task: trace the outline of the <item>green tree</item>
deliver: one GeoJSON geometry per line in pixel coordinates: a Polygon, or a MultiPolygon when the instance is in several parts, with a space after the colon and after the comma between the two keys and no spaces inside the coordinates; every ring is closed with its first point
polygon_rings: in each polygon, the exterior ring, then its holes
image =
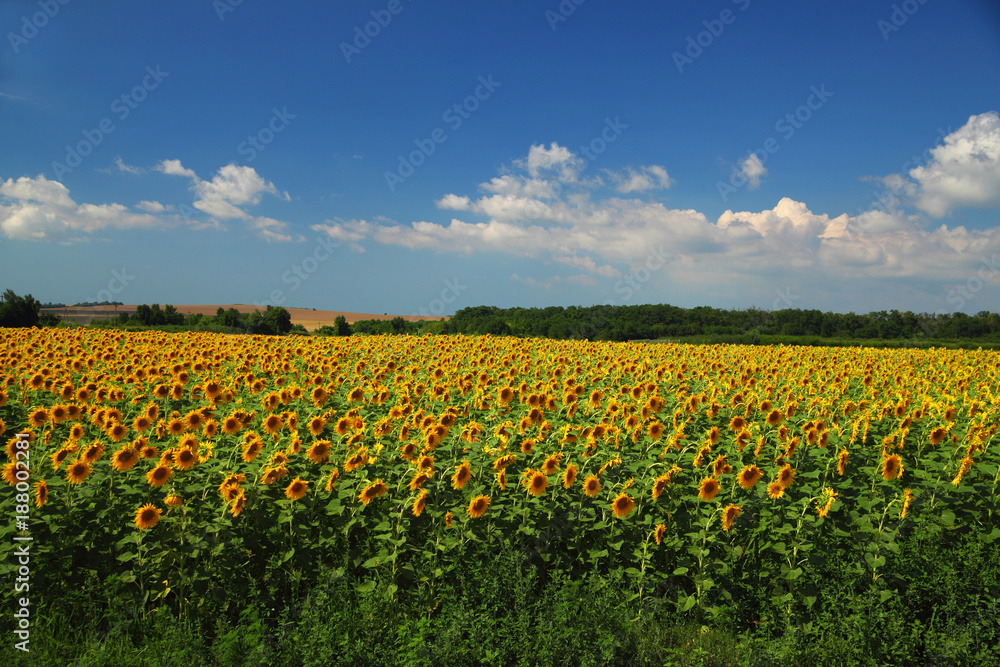
{"type": "Polygon", "coordinates": [[[0,302],[0,327],[27,327],[38,326],[39,316],[40,303],[29,294],[24,297],[18,297],[12,290],[6,289],[0,302]]]}

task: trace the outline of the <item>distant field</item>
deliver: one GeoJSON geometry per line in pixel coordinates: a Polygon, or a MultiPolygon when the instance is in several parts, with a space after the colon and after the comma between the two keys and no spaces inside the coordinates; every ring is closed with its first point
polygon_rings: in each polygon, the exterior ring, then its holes
{"type": "MultiPolygon", "coordinates": [[[[293,325],[300,324],[310,331],[317,329],[325,325],[332,325],[338,316],[344,316],[349,324],[361,320],[384,320],[393,319],[397,315],[358,313],[339,311],[317,310],[302,308],[286,308],[291,315],[293,325]]],[[[86,324],[94,320],[112,319],[122,312],[133,314],[136,310],[137,305],[123,305],[116,308],[104,306],[53,308],[43,308],[40,312],[50,312],[58,315],[65,320],[86,324]]],[[[264,308],[245,304],[231,304],[229,305],[175,305],[176,310],[185,315],[200,314],[214,316],[220,306],[224,309],[234,308],[243,314],[264,308]]],[[[412,321],[450,319],[445,317],[403,315],[403,320],[412,321]]]]}

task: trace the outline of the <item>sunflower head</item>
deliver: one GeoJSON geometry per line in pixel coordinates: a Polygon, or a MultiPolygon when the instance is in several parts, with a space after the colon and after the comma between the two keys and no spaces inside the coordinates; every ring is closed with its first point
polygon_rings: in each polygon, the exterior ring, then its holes
{"type": "Polygon", "coordinates": [[[584,480],[583,486],[584,492],[588,497],[595,498],[601,490],[602,485],[597,475],[592,474],[584,480]]]}
{"type": "Polygon", "coordinates": [[[162,511],[151,504],[146,504],[138,509],[135,514],[134,523],[136,527],[143,530],[151,528],[159,521],[162,511]]]}
{"type": "Polygon", "coordinates": [[[633,498],[624,492],[622,492],[612,501],[612,511],[617,518],[624,518],[630,514],[635,508],[636,504],[633,498]]]}
{"type": "Polygon", "coordinates": [[[754,487],[758,481],[762,478],[763,474],[756,465],[746,465],[737,477],[737,482],[742,488],[748,490],[754,487]]]}
{"type": "Polygon", "coordinates": [[[472,519],[477,519],[483,516],[490,504],[490,496],[480,495],[472,499],[467,509],[468,516],[472,519]]]}
{"type": "Polygon", "coordinates": [[[296,477],[285,490],[285,496],[292,501],[296,501],[304,497],[308,489],[308,483],[298,477],[296,477]]]}
{"type": "Polygon", "coordinates": [[[731,504],[723,510],[722,525],[724,531],[728,531],[731,527],[742,511],[742,507],[731,504]]]}
{"type": "Polygon", "coordinates": [[[698,495],[700,499],[707,502],[713,500],[720,491],[721,487],[718,481],[711,477],[708,477],[703,479],[699,486],[699,490],[698,495]]]}

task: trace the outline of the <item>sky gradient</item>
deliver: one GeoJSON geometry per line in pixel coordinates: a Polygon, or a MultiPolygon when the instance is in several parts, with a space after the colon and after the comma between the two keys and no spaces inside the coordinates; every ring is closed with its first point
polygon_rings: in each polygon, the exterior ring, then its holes
{"type": "Polygon", "coordinates": [[[47,301],[201,304],[247,303],[391,314],[450,314],[460,307],[669,303],[681,306],[800,308],[862,312],[896,308],[921,312],[1000,311],[1000,4],[985,0],[814,3],[725,0],[710,3],[585,0],[490,3],[389,1],[321,3],[208,0],[156,3],[10,0],[0,4],[0,286],[47,301]]]}

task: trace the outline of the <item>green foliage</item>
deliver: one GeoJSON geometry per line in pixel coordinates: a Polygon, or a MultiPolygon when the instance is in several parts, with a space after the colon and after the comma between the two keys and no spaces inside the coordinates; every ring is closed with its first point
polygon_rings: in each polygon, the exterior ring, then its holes
{"type": "Polygon", "coordinates": [[[19,297],[12,290],[6,289],[0,301],[0,327],[16,328],[21,327],[31,327],[39,324],[39,315],[40,303],[29,294],[24,297],[19,297]]]}
{"type": "Polygon", "coordinates": [[[745,310],[726,310],[708,307],[684,308],[662,304],[582,307],[513,308],[505,309],[486,306],[469,307],[460,310],[444,325],[444,332],[474,335],[506,335],[560,339],[580,339],[616,341],[670,339],[693,343],[714,343],[769,344],[777,336],[803,345],[802,337],[813,337],[821,345],[834,340],[857,341],[861,339],[923,341],[954,339],[1000,342],[1000,314],[983,311],[972,317],[960,312],[952,314],[917,314],[895,310],[871,312],[866,315],[833,313],[814,310],[787,309],[768,311],[752,307],[745,310]]]}

